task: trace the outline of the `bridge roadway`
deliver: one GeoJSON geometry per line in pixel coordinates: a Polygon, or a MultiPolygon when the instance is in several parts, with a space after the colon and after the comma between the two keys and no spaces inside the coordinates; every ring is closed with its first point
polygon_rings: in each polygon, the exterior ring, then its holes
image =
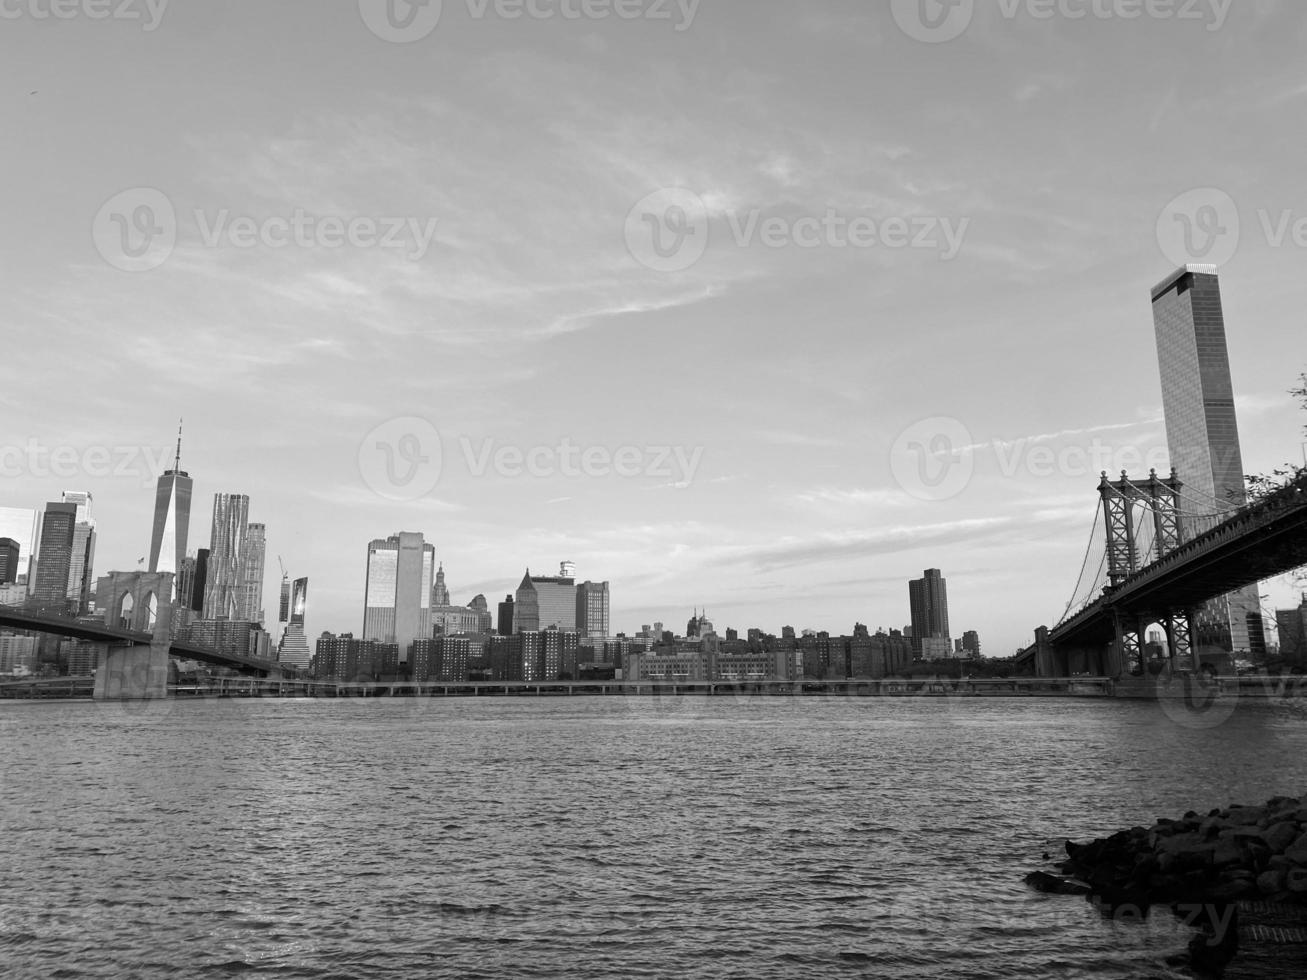
{"type": "Polygon", "coordinates": [[[1240,510],[1228,520],[1187,541],[1161,559],[1142,568],[1049,631],[1048,640],[1057,647],[1111,643],[1115,636],[1114,612],[1160,616],[1169,610],[1192,609],[1212,598],[1307,564],[1307,474],[1266,498],[1240,510]]]}
{"type": "MultiPolygon", "coordinates": [[[[150,633],[119,629],[98,623],[60,617],[29,613],[10,606],[0,606],[0,627],[48,633],[113,646],[149,646],[152,638],[150,633]]],[[[193,660],[210,665],[235,669],[262,677],[277,677],[282,673],[283,665],[277,662],[224,653],[210,648],[175,641],[170,644],[170,657],[193,660]]]]}

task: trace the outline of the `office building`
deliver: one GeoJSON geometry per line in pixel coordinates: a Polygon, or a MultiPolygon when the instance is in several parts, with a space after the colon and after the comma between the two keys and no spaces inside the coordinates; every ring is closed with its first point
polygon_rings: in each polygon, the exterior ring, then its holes
{"type": "Polygon", "coordinates": [[[311,654],[305,634],[305,617],[306,613],[308,578],[302,577],[295,580],[290,590],[290,599],[288,603],[288,618],[278,650],[278,660],[282,663],[298,667],[306,667],[310,666],[311,654]]]}
{"type": "Polygon", "coordinates": [[[38,637],[34,636],[9,633],[0,633],[0,675],[25,674],[35,670],[38,652],[38,637]]]}
{"type": "Polygon", "coordinates": [[[50,502],[46,506],[41,523],[39,549],[36,559],[36,577],[30,591],[32,598],[39,603],[66,604],[68,600],[68,584],[72,566],[77,517],[77,505],[72,503],[50,502]]]}
{"type": "Polygon", "coordinates": [[[498,604],[497,609],[496,632],[502,636],[511,636],[514,632],[514,598],[511,594],[506,596],[504,601],[498,604]]]}
{"type": "Polygon", "coordinates": [[[576,602],[575,625],[581,635],[602,638],[610,637],[610,590],[608,582],[596,583],[588,581],[576,586],[576,602]]]}
{"type": "Polygon", "coordinates": [[[538,631],[552,626],[569,630],[576,629],[577,601],[577,591],[574,579],[569,577],[533,577],[528,569],[516,593],[514,603],[514,631],[538,631]]]}
{"type": "MultiPolygon", "coordinates": [[[[1171,461],[1183,486],[1184,511],[1217,512],[1245,505],[1246,491],[1217,267],[1208,265],[1188,265],[1177,270],[1153,288],[1151,295],[1168,449],[1171,461]]],[[[1206,603],[1195,624],[1195,652],[1249,652],[1252,646],[1250,631],[1260,628],[1260,603],[1256,584],[1206,603]]]]}
{"type": "Polygon", "coordinates": [[[0,541],[0,586],[15,583],[17,579],[20,553],[18,542],[12,538],[2,537],[0,541]]]}
{"type": "Polygon", "coordinates": [[[94,557],[96,541],[95,522],[91,515],[92,495],[87,491],[62,491],[62,502],[77,507],[66,592],[70,611],[79,615],[87,611],[92,590],[94,557]]]}
{"type": "Polygon", "coordinates": [[[0,536],[13,540],[17,545],[19,553],[18,565],[13,582],[31,582],[31,560],[35,552],[39,524],[37,512],[33,509],[0,506],[0,536]]]}
{"type": "Polygon", "coordinates": [[[204,576],[204,600],[202,609],[203,619],[214,619],[222,617],[238,620],[245,618],[246,596],[243,579],[246,570],[245,549],[248,538],[247,534],[249,498],[242,494],[219,493],[214,495],[210,545],[204,576]]]}
{"type": "Polygon", "coordinates": [[[432,636],[431,600],[435,569],[434,545],[425,543],[421,533],[398,532],[387,539],[376,539],[368,545],[363,639],[397,646],[402,663],[406,663],[409,649],[414,640],[432,636]]]}
{"type": "Polygon", "coordinates": [[[240,597],[239,619],[264,623],[263,595],[266,549],[266,526],[260,523],[247,524],[243,549],[243,566],[238,593],[240,597]]]}
{"type": "Polygon", "coordinates": [[[179,425],[178,439],[173,468],[161,475],[157,482],[148,571],[179,573],[182,560],[186,555],[193,482],[186,472],[180,470],[181,429],[179,425]]]}
{"type": "Polygon", "coordinates": [[[440,563],[435,576],[432,592],[432,607],[447,607],[453,605],[450,597],[450,593],[446,585],[443,569],[443,563],[440,563]]]}
{"type": "Polygon", "coordinates": [[[197,550],[195,562],[195,570],[191,593],[191,604],[190,608],[197,612],[202,611],[204,605],[210,550],[206,548],[197,550]]]}
{"type": "Polygon", "coordinates": [[[909,580],[909,593],[912,641],[918,659],[927,660],[948,658],[952,651],[949,628],[946,582],[939,569],[926,569],[921,579],[909,580]]]}

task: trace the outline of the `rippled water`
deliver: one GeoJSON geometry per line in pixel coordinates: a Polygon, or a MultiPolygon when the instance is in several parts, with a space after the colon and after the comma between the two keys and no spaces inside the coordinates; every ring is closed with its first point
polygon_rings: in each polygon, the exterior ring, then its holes
{"type": "Polygon", "coordinates": [[[553,977],[1164,977],[1164,957],[1183,948],[1189,934],[1165,913],[1140,924],[1107,922],[1083,899],[1032,894],[1020,881],[1064,836],[1089,837],[1160,816],[1307,790],[1307,723],[1299,713],[1246,703],[1221,725],[1168,716],[1156,704],[1068,700],[693,698],[595,698],[562,699],[166,702],[144,707],[85,703],[0,705],[0,972],[6,976],[553,977]]]}

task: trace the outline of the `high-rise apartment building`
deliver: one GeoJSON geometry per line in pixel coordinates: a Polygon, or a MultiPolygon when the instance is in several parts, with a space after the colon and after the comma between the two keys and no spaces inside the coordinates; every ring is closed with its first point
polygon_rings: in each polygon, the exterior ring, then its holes
{"type": "Polygon", "coordinates": [[[576,587],[576,614],[575,626],[581,636],[608,638],[610,634],[610,588],[608,582],[597,583],[586,581],[576,587]]]}
{"type": "MultiPolygon", "coordinates": [[[[1171,462],[1184,486],[1182,512],[1202,509],[1209,513],[1240,507],[1246,503],[1245,477],[1240,447],[1219,280],[1215,265],[1186,265],[1153,287],[1151,294],[1168,448],[1171,462]]],[[[1198,618],[1194,640],[1199,654],[1205,649],[1248,652],[1252,645],[1249,633],[1262,629],[1258,586],[1253,585],[1207,603],[1198,618]]]]}
{"type": "Polygon", "coordinates": [[[407,663],[408,652],[413,640],[432,636],[431,601],[435,569],[435,550],[433,545],[425,543],[421,533],[399,532],[389,538],[373,540],[368,548],[363,639],[397,645],[402,663],[407,663]]]}
{"type": "Polygon", "coordinates": [[[36,560],[36,576],[29,593],[33,599],[43,603],[67,603],[68,585],[72,564],[77,516],[77,505],[72,503],[50,502],[46,506],[41,523],[39,551],[36,560]]]}
{"type": "Polygon", "coordinates": [[[949,626],[946,582],[939,569],[926,569],[920,579],[910,580],[909,587],[912,639],[915,653],[919,659],[931,659],[950,655],[952,647],[949,626]]]}
{"type": "Polygon", "coordinates": [[[186,556],[193,481],[186,472],[180,470],[181,431],[179,426],[178,439],[173,468],[158,477],[148,572],[180,572],[182,559],[186,556]]]}
{"type": "Polygon", "coordinates": [[[205,570],[203,619],[215,619],[224,617],[235,620],[245,619],[246,594],[242,580],[246,570],[245,549],[248,538],[247,525],[249,498],[242,494],[219,493],[214,495],[210,548],[205,570]]]}

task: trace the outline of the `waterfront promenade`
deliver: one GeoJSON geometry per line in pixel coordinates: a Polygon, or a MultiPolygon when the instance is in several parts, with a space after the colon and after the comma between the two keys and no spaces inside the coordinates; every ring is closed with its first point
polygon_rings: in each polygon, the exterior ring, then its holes
{"type": "MultiPolygon", "coordinates": [[[[802,697],[837,696],[845,697],[1086,698],[1171,698],[1208,701],[1245,698],[1292,699],[1307,697],[1307,677],[1247,675],[1204,679],[1180,677],[1161,681],[1151,677],[1115,679],[1100,677],[1046,678],[907,678],[820,680],[637,680],[474,681],[432,682],[227,677],[168,685],[168,696],[180,698],[231,697],[356,698],[633,697],[726,697],[749,696],[802,697]]],[[[46,678],[0,683],[0,699],[74,699],[91,697],[94,677],[46,678]]]]}

